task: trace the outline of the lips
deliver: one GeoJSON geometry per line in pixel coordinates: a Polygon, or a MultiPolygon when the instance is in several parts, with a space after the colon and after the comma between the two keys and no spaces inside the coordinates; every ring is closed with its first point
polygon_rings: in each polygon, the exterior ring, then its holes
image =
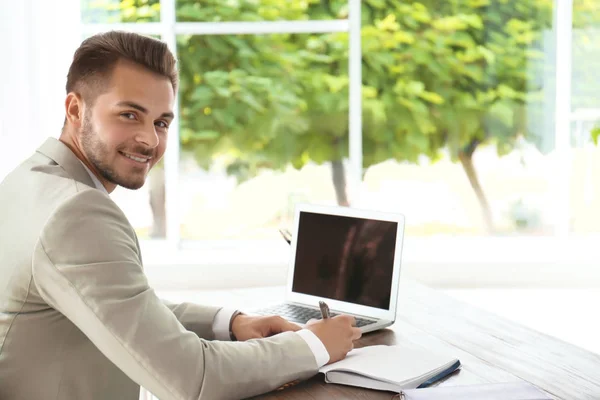
{"type": "Polygon", "coordinates": [[[150,161],[152,157],[144,156],[138,154],[138,155],[122,152],[120,151],[119,153],[124,156],[134,161],[145,164],[146,163],[148,163],[150,161]]]}

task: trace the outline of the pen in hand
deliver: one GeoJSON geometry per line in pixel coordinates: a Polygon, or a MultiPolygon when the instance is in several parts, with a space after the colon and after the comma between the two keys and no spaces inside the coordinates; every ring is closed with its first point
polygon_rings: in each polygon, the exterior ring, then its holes
{"type": "Polygon", "coordinates": [[[319,301],[319,305],[321,313],[322,319],[326,319],[330,318],[330,311],[328,305],[323,301],[319,301]]]}

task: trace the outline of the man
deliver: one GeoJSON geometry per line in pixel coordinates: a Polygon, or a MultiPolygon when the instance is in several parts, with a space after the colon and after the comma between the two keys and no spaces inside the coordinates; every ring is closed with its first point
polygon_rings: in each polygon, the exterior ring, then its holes
{"type": "Polygon", "coordinates": [[[314,375],[321,365],[343,359],[361,333],[348,315],[315,322],[302,329],[277,317],[253,317],[218,308],[187,304],[166,304],[158,299],[145,278],[136,234],[123,213],[107,195],[118,185],[132,189],[141,188],[151,167],[159,161],[165,151],[169,126],[173,120],[173,109],[178,78],[174,59],[163,42],[130,33],[112,32],[87,38],[76,52],[68,74],[64,127],[59,140],[50,138],[0,184],[0,399],[137,399],[140,384],[163,400],[242,398],[272,390],[282,384],[314,375]]]}

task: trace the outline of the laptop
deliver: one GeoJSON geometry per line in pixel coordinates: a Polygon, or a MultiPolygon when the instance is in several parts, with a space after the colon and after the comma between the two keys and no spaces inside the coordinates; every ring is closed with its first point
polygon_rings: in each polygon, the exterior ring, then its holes
{"type": "Polygon", "coordinates": [[[303,204],[296,206],[293,230],[290,240],[291,252],[285,302],[270,307],[254,310],[253,314],[264,315],[279,315],[302,326],[310,320],[321,318],[319,300],[325,301],[330,308],[332,317],[342,313],[354,316],[360,329],[364,333],[377,330],[391,325],[395,322],[405,221],[404,216],[400,214],[371,211],[342,207],[333,207],[303,204]]]}

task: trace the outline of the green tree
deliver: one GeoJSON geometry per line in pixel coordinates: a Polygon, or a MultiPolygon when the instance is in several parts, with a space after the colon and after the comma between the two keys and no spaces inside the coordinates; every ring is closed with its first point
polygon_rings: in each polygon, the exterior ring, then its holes
{"type": "MultiPolygon", "coordinates": [[[[419,146],[410,150],[412,154],[434,153],[441,148],[447,149],[452,159],[460,162],[479,201],[488,232],[494,230],[491,210],[473,163],[473,155],[480,145],[494,143],[501,155],[511,152],[518,137],[527,137],[526,105],[541,98],[542,87],[532,87],[533,74],[541,70],[542,51],[538,49],[542,31],[552,24],[552,0],[536,0],[527,2],[450,0],[442,3],[435,1],[409,2],[387,2],[383,8],[370,7],[369,12],[377,30],[373,44],[382,44],[381,51],[391,52],[396,58],[390,65],[397,68],[386,73],[388,79],[380,91],[392,90],[396,95],[400,107],[389,104],[388,113],[403,113],[404,123],[400,124],[407,142],[419,146]],[[404,42],[394,41],[394,37],[404,37],[404,42]]],[[[400,160],[410,158],[404,153],[382,155],[400,160]]],[[[372,136],[366,132],[367,141],[372,136]]]]}
{"type": "MultiPolygon", "coordinates": [[[[363,132],[363,169],[389,159],[414,162],[423,154],[436,161],[444,150],[461,164],[481,206],[484,221],[489,231],[494,230],[491,210],[473,161],[473,155],[481,145],[495,144],[500,155],[510,152],[520,137],[535,141],[526,110],[543,101],[544,85],[539,78],[546,68],[542,43],[543,32],[552,26],[553,0],[510,1],[506,0],[420,0],[362,0],[363,132]]],[[[348,47],[346,33],[312,35],[204,36],[180,36],[177,41],[181,72],[180,108],[182,150],[193,154],[199,165],[207,169],[217,157],[228,162],[228,172],[242,180],[255,176],[262,169],[282,169],[289,165],[300,168],[308,162],[330,163],[338,204],[350,204],[345,187],[345,173],[342,162],[348,155],[348,47]]],[[[223,2],[216,0],[178,0],[178,21],[232,21],[331,19],[347,17],[346,0],[285,1],[275,0],[223,2]]],[[[155,20],[159,12],[157,0],[120,0],[121,20],[155,20]]],[[[575,23],[585,25],[600,20],[600,11],[595,0],[576,0],[575,23]]]]}
{"type": "MultiPolygon", "coordinates": [[[[542,30],[552,24],[552,2],[548,0],[518,3],[502,1],[426,1],[420,2],[367,0],[363,3],[363,82],[364,122],[363,133],[364,169],[385,160],[416,161],[421,154],[436,160],[442,148],[448,149],[453,159],[461,163],[481,205],[486,226],[492,232],[493,224],[490,208],[473,163],[473,154],[481,144],[495,143],[501,155],[510,152],[517,138],[527,135],[525,113],[527,102],[536,100],[542,88],[529,86],[534,63],[541,64],[542,52],[537,49],[542,30]]],[[[195,37],[203,46],[188,46],[187,62],[193,62],[195,71],[208,69],[204,76],[220,76],[203,104],[213,103],[219,90],[228,110],[219,109],[219,121],[196,121],[188,115],[183,117],[189,137],[200,134],[203,147],[196,141],[191,148],[202,148],[203,154],[196,158],[201,162],[215,153],[215,146],[234,155],[230,171],[251,176],[262,168],[280,169],[289,163],[300,169],[308,161],[331,163],[338,204],[349,204],[345,189],[345,175],[342,162],[348,152],[348,116],[347,37],[343,34],[251,38],[195,37]],[[231,84],[231,71],[264,83],[262,96],[246,96],[244,92],[261,88],[231,84]],[[215,50],[228,55],[212,63],[197,56],[215,50]],[[230,86],[235,86],[240,98],[249,97],[255,104],[242,104],[231,100],[230,86]],[[288,97],[275,96],[275,103],[268,104],[269,94],[278,89],[288,97]],[[240,64],[242,54],[251,54],[251,63],[240,64]],[[204,124],[219,123],[220,127],[206,131],[204,124]],[[244,50],[247,43],[254,44],[252,54],[244,50]],[[236,120],[236,113],[244,114],[244,118],[236,120]],[[219,48],[223,41],[229,41],[229,45],[219,48]]],[[[345,0],[311,4],[305,11],[307,18],[328,13],[330,18],[346,18],[345,0]]],[[[186,103],[195,106],[200,103],[182,97],[182,113],[186,103]]],[[[199,80],[194,90],[208,92],[199,80]]],[[[185,58],[182,52],[182,72],[186,77],[185,58]]],[[[195,109],[190,115],[200,115],[195,109]]]]}
{"type": "MultiPolygon", "coordinates": [[[[240,181],[250,178],[264,168],[279,170],[291,164],[298,169],[311,160],[318,163],[331,162],[339,204],[348,205],[342,159],[347,156],[348,140],[348,80],[343,59],[347,59],[347,35],[326,35],[325,40],[317,35],[275,35],[237,36],[197,36],[181,37],[179,43],[182,77],[181,101],[183,120],[182,141],[184,149],[192,151],[200,165],[208,167],[216,155],[229,159],[228,172],[237,176],[240,181]]],[[[325,17],[330,10],[314,0],[309,8],[290,8],[285,1],[261,2],[261,8],[253,2],[240,2],[237,15],[231,9],[226,14],[228,20],[303,19],[325,17]]],[[[181,7],[181,20],[190,21],[217,20],[221,11],[190,1],[187,7],[181,7]]]]}

